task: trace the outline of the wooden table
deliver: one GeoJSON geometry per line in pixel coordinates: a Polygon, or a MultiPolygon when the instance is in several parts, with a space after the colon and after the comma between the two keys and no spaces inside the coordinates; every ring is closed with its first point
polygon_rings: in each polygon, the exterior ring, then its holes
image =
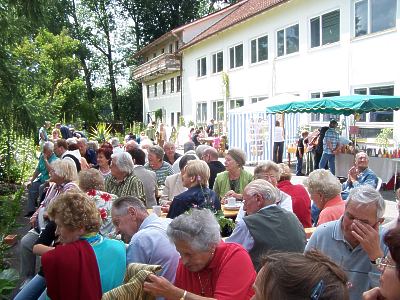
{"type": "Polygon", "coordinates": [[[202,142],[203,142],[211,146],[213,145],[214,139],[213,137],[206,137],[204,138],[199,138],[199,141],[202,142]]]}
{"type": "Polygon", "coordinates": [[[236,217],[238,214],[239,210],[225,210],[224,205],[221,205],[221,208],[225,217],[230,218],[236,218],[236,217]]]}

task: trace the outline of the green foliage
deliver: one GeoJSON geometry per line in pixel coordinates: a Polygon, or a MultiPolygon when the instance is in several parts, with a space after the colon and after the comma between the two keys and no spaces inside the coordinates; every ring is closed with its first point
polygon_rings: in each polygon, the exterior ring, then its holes
{"type": "Polygon", "coordinates": [[[141,132],[145,130],[145,127],[143,123],[141,122],[137,122],[133,121],[127,128],[126,133],[131,133],[137,135],[135,136],[139,136],[141,132]]]}
{"type": "Polygon", "coordinates": [[[111,133],[112,129],[112,126],[105,123],[99,123],[95,126],[97,127],[91,127],[89,135],[90,139],[95,140],[100,144],[101,144],[107,141],[112,137],[111,133]]]}
{"type": "Polygon", "coordinates": [[[0,299],[9,299],[6,296],[10,294],[16,286],[18,282],[19,278],[19,275],[17,270],[13,269],[7,269],[0,272],[0,299]]]}
{"type": "Polygon", "coordinates": [[[381,147],[386,148],[389,146],[390,142],[390,140],[393,136],[393,129],[391,128],[383,128],[385,129],[381,129],[380,133],[378,135],[377,134],[376,141],[380,148],[381,147]]]}
{"type": "Polygon", "coordinates": [[[155,118],[156,122],[159,121],[163,122],[162,121],[162,117],[163,113],[161,108],[160,108],[156,110],[155,113],[155,118]]]}

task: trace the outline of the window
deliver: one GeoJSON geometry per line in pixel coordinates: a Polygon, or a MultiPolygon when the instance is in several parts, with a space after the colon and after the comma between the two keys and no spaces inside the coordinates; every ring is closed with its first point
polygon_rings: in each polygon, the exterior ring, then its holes
{"type": "Polygon", "coordinates": [[[281,56],[297,52],[299,51],[299,25],[297,24],[295,25],[294,25],[278,31],[277,34],[277,56],[281,56]]]}
{"type": "Polygon", "coordinates": [[[173,43],[169,44],[169,53],[172,53],[173,51],[173,44],[171,44],[173,43]]]}
{"type": "Polygon", "coordinates": [[[201,103],[197,103],[196,119],[197,123],[206,123],[207,121],[207,103],[205,102],[199,102],[201,103]]]}
{"type": "MultiPolygon", "coordinates": [[[[328,122],[332,119],[339,121],[340,117],[340,115],[332,114],[325,114],[315,113],[311,113],[311,121],[314,122],[328,122]],[[322,115],[322,119],[321,121],[321,117],[322,115]]],[[[311,93],[311,98],[315,98],[328,97],[340,96],[340,92],[338,91],[329,91],[331,92],[327,92],[319,93],[321,92],[311,93]]]]}
{"type": "Polygon", "coordinates": [[[150,96],[150,86],[148,85],[146,85],[146,90],[147,98],[151,97],[150,96]]]}
{"type": "Polygon", "coordinates": [[[161,54],[164,54],[164,50],[165,51],[163,47],[161,50],[161,54]]]}
{"type": "Polygon", "coordinates": [[[219,121],[223,121],[224,119],[224,101],[214,101],[212,104],[212,116],[214,120],[219,121]]]}
{"type": "Polygon", "coordinates": [[[166,92],[166,82],[164,79],[162,82],[162,94],[164,95],[166,92]]]}
{"type": "Polygon", "coordinates": [[[234,100],[230,100],[230,109],[233,109],[244,106],[244,100],[242,99],[236,99],[234,100]]]}
{"type": "Polygon", "coordinates": [[[177,53],[179,46],[179,41],[175,41],[175,50],[177,53]]]}
{"type": "Polygon", "coordinates": [[[171,112],[171,126],[174,126],[175,124],[175,123],[174,120],[175,122],[174,117],[174,112],[171,112]]]}
{"type": "Polygon", "coordinates": [[[223,51],[216,53],[212,55],[212,73],[217,73],[222,71],[223,69],[223,51]]]}
{"type": "Polygon", "coordinates": [[[363,0],[355,2],[354,13],[354,29],[356,37],[362,36],[367,34],[382,31],[396,26],[396,22],[397,0],[363,0]]]}
{"type": "Polygon", "coordinates": [[[179,112],[177,112],[177,122],[178,126],[182,125],[184,124],[180,124],[181,120],[180,121],[181,117],[181,113],[179,112]]]}
{"type": "Polygon", "coordinates": [[[251,102],[252,104],[268,99],[268,97],[266,96],[262,96],[264,97],[253,97],[251,98],[251,102]]]}
{"type": "Polygon", "coordinates": [[[328,44],[338,42],[340,38],[340,10],[336,10],[325,14],[311,19],[310,21],[311,41],[311,48],[317,47],[328,44]]]}
{"type": "Polygon", "coordinates": [[[177,90],[176,88],[177,92],[180,92],[181,88],[181,76],[177,76],[176,84],[177,86],[177,90]]]}
{"type": "Polygon", "coordinates": [[[173,93],[174,91],[174,78],[171,78],[170,81],[170,92],[173,93]]]}
{"type": "Polygon", "coordinates": [[[251,63],[256,63],[261,61],[268,60],[268,37],[267,35],[253,40],[251,40],[251,63]]]}
{"type": "Polygon", "coordinates": [[[157,83],[154,83],[154,97],[157,97],[157,83]]]}
{"type": "Polygon", "coordinates": [[[230,69],[235,68],[243,66],[243,44],[241,44],[230,48],[229,50],[230,60],[230,69]]]}
{"type": "MultiPolygon", "coordinates": [[[[359,123],[360,122],[393,122],[393,111],[378,111],[376,112],[372,112],[365,114],[365,113],[360,115],[359,123]]],[[[354,89],[354,94],[373,95],[386,95],[393,96],[394,94],[394,87],[395,86],[391,85],[389,86],[385,86],[365,88],[354,89]]]]}
{"type": "Polygon", "coordinates": [[[204,57],[202,58],[197,60],[197,77],[201,77],[206,75],[207,74],[206,61],[206,57],[204,57]]]}
{"type": "Polygon", "coordinates": [[[156,51],[154,54],[153,52],[153,57],[154,59],[157,55],[156,51]]]}

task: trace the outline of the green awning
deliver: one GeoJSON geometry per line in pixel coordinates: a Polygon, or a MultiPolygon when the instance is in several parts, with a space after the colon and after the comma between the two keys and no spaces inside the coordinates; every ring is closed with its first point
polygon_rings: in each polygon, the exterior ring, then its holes
{"type": "Polygon", "coordinates": [[[309,100],[298,102],[294,102],[278,105],[270,106],[266,108],[267,113],[308,113],[341,114],[346,116],[357,113],[381,111],[388,111],[400,109],[400,97],[395,96],[369,95],[350,95],[348,96],[340,96],[320,98],[314,98],[309,100]]]}

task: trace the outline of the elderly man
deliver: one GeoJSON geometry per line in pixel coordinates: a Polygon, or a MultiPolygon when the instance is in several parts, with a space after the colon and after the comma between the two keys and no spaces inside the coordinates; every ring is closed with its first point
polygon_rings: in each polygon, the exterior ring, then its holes
{"type": "Polygon", "coordinates": [[[323,139],[323,151],[319,166],[320,169],[324,169],[327,163],[332,174],[335,175],[335,157],[336,151],[339,146],[339,135],[335,130],[335,129],[338,125],[337,121],[334,119],[332,119],[329,124],[329,129],[327,130],[323,139]]]}
{"type": "Polygon", "coordinates": [[[50,178],[49,173],[52,169],[50,165],[51,162],[57,159],[57,157],[54,153],[54,144],[49,141],[45,142],[44,141],[42,153],[40,154],[39,161],[35,170],[30,180],[27,185],[28,191],[27,209],[27,213],[24,217],[31,217],[36,209],[37,199],[43,192],[45,186],[44,183],[50,178]]]}
{"type": "Polygon", "coordinates": [[[351,284],[349,291],[350,299],[357,300],[362,298],[362,293],[379,284],[379,273],[376,263],[376,259],[384,257],[383,244],[380,240],[379,226],[384,220],[385,203],[379,192],[367,185],[353,188],[349,195],[344,214],[339,220],[330,222],[320,225],[310,238],[305,250],[316,249],[328,256],[345,270],[351,284]]]}
{"type": "Polygon", "coordinates": [[[346,182],[342,186],[342,191],[341,195],[343,200],[347,199],[351,190],[356,187],[364,185],[369,185],[376,189],[377,185],[378,179],[376,175],[368,166],[369,162],[369,158],[367,154],[363,152],[358,152],[355,157],[355,165],[349,170],[348,174],[348,178],[346,182]]]}
{"type": "Polygon", "coordinates": [[[167,176],[172,175],[173,171],[171,165],[163,160],[164,155],[164,151],[160,146],[156,145],[149,147],[148,152],[148,163],[145,164],[145,168],[156,173],[158,186],[160,186],[164,185],[167,176]]]}
{"type": "Polygon", "coordinates": [[[152,206],[157,205],[156,198],[157,193],[158,195],[157,184],[157,180],[155,172],[145,169],[144,167],[146,155],[145,155],[144,151],[138,148],[133,149],[128,151],[128,152],[132,157],[134,164],[134,172],[137,177],[140,178],[144,186],[146,198],[146,208],[152,208],[152,206]]]}
{"type": "Polygon", "coordinates": [[[94,150],[88,147],[86,138],[79,138],[77,141],[77,145],[79,149],[81,156],[85,158],[90,167],[97,165],[97,159],[96,154],[94,150]]]}
{"type": "Polygon", "coordinates": [[[209,188],[213,189],[214,184],[217,174],[222,172],[225,171],[225,166],[218,159],[218,152],[215,148],[211,147],[205,149],[201,158],[203,160],[207,163],[210,169],[209,188]]]}
{"type": "Polygon", "coordinates": [[[59,139],[55,142],[54,147],[54,151],[58,158],[69,160],[75,164],[78,173],[81,169],[81,165],[80,160],[81,156],[79,150],[69,151],[68,150],[68,144],[66,140],[64,139],[59,139]]]}
{"type": "Polygon", "coordinates": [[[181,156],[180,154],[176,152],[176,148],[174,143],[172,142],[165,142],[163,148],[165,153],[163,159],[164,161],[168,163],[172,166],[177,159],[181,156]]]}
{"type": "Polygon", "coordinates": [[[134,140],[130,140],[126,142],[125,147],[125,151],[128,152],[134,149],[138,149],[139,148],[139,144],[134,140]]]}
{"type": "Polygon", "coordinates": [[[111,176],[107,176],[105,182],[105,186],[106,192],[116,195],[120,197],[125,196],[135,196],[146,204],[146,200],[144,188],[142,181],[134,174],[134,164],[132,158],[130,154],[126,152],[122,152],[111,155],[112,161],[110,167],[111,172],[111,176]]]}
{"type": "Polygon", "coordinates": [[[174,282],[177,267],[179,259],[179,255],[174,246],[170,241],[165,231],[172,219],[160,218],[153,214],[148,214],[146,208],[140,200],[135,197],[121,197],[113,202],[112,211],[112,221],[115,227],[117,233],[121,234],[124,241],[129,244],[127,251],[127,263],[139,263],[157,265],[162,265],[161,275],[171,282],[174,282]]]}
{"type": "Polygon", "coordinates": [[[276,204],[278,196],[277,189],[270,183],[262,179],[257,179],[248,184],[243,193],[244,209],[248,215],[238,222],[232,234],[226,241],[242,244],[245,249],[249,251],[250,256],[257,271],[262,267],[261,262],[262,255],[271,250],[290,252],[303,252],[306,242],[305,232],[303,227],[295,215],[277,206],[276,204]]]}

